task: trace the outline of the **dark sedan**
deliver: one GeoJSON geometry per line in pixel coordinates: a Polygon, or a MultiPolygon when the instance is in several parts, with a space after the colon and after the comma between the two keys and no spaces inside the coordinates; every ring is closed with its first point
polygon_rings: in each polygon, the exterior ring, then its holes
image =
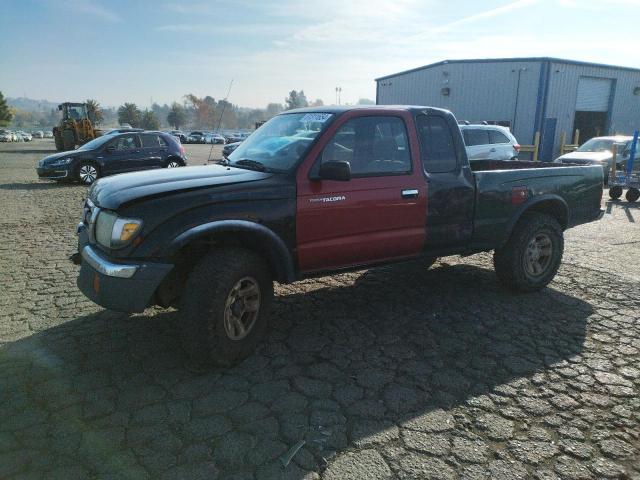
{"type": "Polygon", "coordinates": [[[75,150],[54,154],[46,157],[40,161],[37,167],[37,175],[43,179],[78,181],[88,185],[103,176],[120,173],[159,168],[168,168],[184,166],[187,159],[184,148],[172,135],[161,132],[137,132],[133,133],[123,133],[101,136],[87,143],[75,150]]]}

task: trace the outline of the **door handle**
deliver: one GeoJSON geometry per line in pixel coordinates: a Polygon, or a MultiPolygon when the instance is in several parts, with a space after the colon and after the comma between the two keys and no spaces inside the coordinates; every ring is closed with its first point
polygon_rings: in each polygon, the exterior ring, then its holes
{"type": "Polygon", "coordinates": [[[404,189],[406,190],[402,190],[401,194],[402,198],[417,198],[420,192],[416,189],[404,189]]]}

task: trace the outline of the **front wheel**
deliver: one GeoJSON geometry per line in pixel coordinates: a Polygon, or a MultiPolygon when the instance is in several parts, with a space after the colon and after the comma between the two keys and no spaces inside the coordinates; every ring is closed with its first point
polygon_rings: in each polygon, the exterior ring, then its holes
{"type": "Polygon", "coordinates": [[[548,215],[536,212],[525,213],[516,225],[510,238],[504,246],[495,250],[493,259],[495,271],[500,282],[509,289],[524,292],[532,292],[542,289],[554,278],[561,263],[564,245],[562,229],[556,219],[548,215]]]}
{"type": "Polygon", "coordinates": [[[90,185],[96,181],[100,176],[99,168],[94,164],[90,162],[84,162],[79,165],[77,176],[80,182],[86,185],[90,185]]]}
{"type": "Polygon", "coordinates": [[[264,336],[267,329],[269,311],[273,295],[273,283],[267,266],[263,259],[253,252],[238,248],[222,248],[207,255],[192,271],[185,287],[180,306],[183,344],[189,356],[199,365],[216,365],[230,366],[239,362],[251,354],[264,336]]]}
{"type": "Polygon", "coordinates": [[[184,166],[181,162],[174,159],[170,159],[167,163],[165,167],[168,168],[175,168],[179,167],[184,166]]]}

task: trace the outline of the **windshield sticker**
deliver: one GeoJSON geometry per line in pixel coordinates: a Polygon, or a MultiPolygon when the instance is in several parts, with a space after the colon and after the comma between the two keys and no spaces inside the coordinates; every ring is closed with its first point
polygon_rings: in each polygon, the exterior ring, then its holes
{"type": "Polygon", "coordinates": [[[326,121],[331,117],[331,113],[309,113],[304,115],[300,121],[304,123],[311,122],[320,122],[322,123],[326,121]]]}

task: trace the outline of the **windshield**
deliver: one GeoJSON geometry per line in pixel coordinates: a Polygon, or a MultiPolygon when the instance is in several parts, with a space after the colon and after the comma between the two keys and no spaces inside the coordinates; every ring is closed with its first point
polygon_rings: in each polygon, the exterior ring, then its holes
{"type": "Polygon", "coordinates": [[[597,152],[610,151],[612,150],[613,140],[609,140],[601,139],[594,138],[589,140],[577,149],[577,151],[582,152],[597,152]]]}
{"type": "Polygon", "coordinates": [[[303,113],[281,114],[268,121],[252,134],[229,155],[229,163],[233,165],[279,172],[288,171],[296,165],[313,141],[327,126],[333,117],[332,113],[303,113]]]}
{"type": "Polygon", "coordinates": [[[101,146],[113,138],[111,135],[104,135],[102,136],[97,138],[79,147],[77,150],[91,150],[97,148],[101,146]]]}

